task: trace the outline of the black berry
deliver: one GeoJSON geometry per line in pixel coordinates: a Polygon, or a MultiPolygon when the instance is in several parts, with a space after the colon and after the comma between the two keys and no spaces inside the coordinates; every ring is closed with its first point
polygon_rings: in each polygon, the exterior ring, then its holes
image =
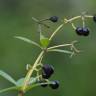
{"type": "Polygon", "coordinates": [[[86,27],[77,27],[76,30],[75,30],[78,35],[84,36],[88,36],[89,34],[89,29],[86,27]]]}
{"type": "Polygon", "coordinates": [[[53,16],[48,19],[53,22],[57,22],[58,21],[58,17],[57,16],[53,16]]]}
{"type": "Polygon", "coordinates": [[[54,69],[52,65],[46,64],[42,67],[42,77],[46,79],[47,79],[54,73],[54,69]]]}
{"type": "Polygon", "coordinates": [[[59,86],[59,81],[55,80],[57,81],[52,81],[52,84],[48,85],[53,89],[57,89],[59,86]]]}
{"type": "Polygon", "coordinates": [[[83,35],[83,28],[81,27],[77,27],[76,30],[75,30],[78,35],[83,35]]]}
{"type": "Polygon", "coordinates": [[[93,16],[93,21],[96,22],[96,15],[93,16]]]}
{"type": "Polygon", "coordinates": [[[42,77],[45,79],[47,79],[51,77],[52,76],[43,72],[42,73],[42,77]]]}
{"type": "Polygon", "coordinates": [[[89,29],[86,27],[84,27],[83,30],[83,36],[88,36],[89,34],[89,29]]]}

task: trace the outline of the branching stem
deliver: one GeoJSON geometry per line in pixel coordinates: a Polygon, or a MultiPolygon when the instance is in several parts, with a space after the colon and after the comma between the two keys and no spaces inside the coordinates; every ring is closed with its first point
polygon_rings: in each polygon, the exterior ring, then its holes
{"type": "Polygon", "coordinates": [[[80,16],[76,16],[70,19],[69,20],[65,18],[64,21],[66,23],[72,22],[72,21],[77,19],[82,17],[80,16]]]}
{"type": "Polygon", "coordinates": [[[50,37],[49,39],[51,42],[52,39],[56,34],[63,26],[65,24],[61,24],[53,33],[50,37]]]}
{"type": "Polygon", "coordinates": [[[32,67],[32,69],[31,67],[27,74],[25,78],[24,84],[21,90],[24,92],[26,89],[31,76],[35,68],[37,67],[38,63],[40,60],[44,53],[44,51],[40,51],[42,52],[40,53],[32,67]]]}
{"type": "MultiPolygon", "coordinates": [[[[34,70],[36,70],[36,68],[43,58],[44,54],[45,54],[45,50],[42,49],[41,53],[40,53],[35,62],[33,65],[33,67],[32,65],[29,71],[28,71],[26,76],[25,77],[24,83],[22,87],[20,92],[19,92],[18,96],[24,96],[24,92],[26,91],[28,84],[29,81],[32,75],[34,70]]],[[[58,31],[63,27],[64,23],[66,24],[67,23],[79,18],[83,18],[81,16],[77,16],[75,17],[74,17],[70,19],[69,20],[65,19],[65,22],[58,27],[53,33],[50,37],[49,40],[51,41],[58,31]]],[[[73,49],[77,52],[79,52],[74,46],[73,44],[76,43],[74,42],[71,44],[64,44],[51,47],[47,48],[48,50],[60,47],[69,46],[73,47],[71,48],[73,49]]],[[[39,24],[39,30],[41,33],[41,25],[40,27],[41,22],[39,22],[36,18],[32,17],[34,18],[31,18],[39,24]]],[[[73,28],[75,29],[75,25],[72,23],[73,28]]],[[[44,24],[43,23],[43,25],[44,25],[44,24]]]]}
{"type": "Polygon", "coordinates": [[[73,44],[62,44],[60,45],[54,46],[47,48],[48,50],[60,47],[71,46],[73,44]]]}
{"type": "MultiPolygon", "coordinates": [[[[65,23],[69,23],[77,19],[81,18],[82,20],[82,15],[78,16],[76,16],[70,19],[66,19],[65,17],[64,22],[65,23]]],[[[93,18],[93,16],[92,15],[88,15],[84,14],[84,17],[87,18],[93,18]]]]}

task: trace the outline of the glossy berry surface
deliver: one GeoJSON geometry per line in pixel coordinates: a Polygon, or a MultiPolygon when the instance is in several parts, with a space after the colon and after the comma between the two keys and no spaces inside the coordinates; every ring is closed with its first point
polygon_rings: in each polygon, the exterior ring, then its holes
{"type": "Polygon", "coordinates": [[[52,65],[46,64],[42,67],[42,72],[43,70],[42,75],[42,77],[47,79],[54,73],[54,69],[52,65]]]}
{"type": "Polygon", "coordinates": [[[52,81],[52,84],[48,85],[53,89],[57,89],[59,86],[59,81],[55,80],[57,81],[52,81]]]}
{"type": "Polygon", "coordinates": [[[96,22],[96,15],[93,16],[93,21],[96,22]]]}
{"type": "Polygon", "coordinates": [[[43,72],[42,73],[42,77],[45,79],[47,79],[51,77],[52,76],[43,72]]]}
{"type": "Polygon", "coordinates": [[[58,17],[57,16],[53,16],[48,19],[53,22],[57,22],[58,21],[58,17]]]}
{"type": "Polygon", "coordinates": [[[76,30],[75,30],[78,35],[83,36],[88,36],[89,34],[89,29],[86,27],[77,27],[76,30]]]}
{"type": "Polygon", "coordinates": [[[83,35],[83,28],[81,27],[77,27],[76,30],[75,30],[78,35],[83,35]]]}
{"type": "Polygon", "coordinates": [[[88,36],[89,34],[89,29],[86,27],[84,27],[83,30],[83,36],[88,36]]]}

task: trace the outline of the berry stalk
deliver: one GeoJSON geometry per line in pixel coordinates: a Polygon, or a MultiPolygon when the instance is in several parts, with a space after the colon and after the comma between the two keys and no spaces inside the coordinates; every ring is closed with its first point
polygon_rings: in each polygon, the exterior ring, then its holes
{"type": "Polygon", "coordinates": [[[63,26],[65,24],[61,24],[53,33],[50,37],[49,39],[51,42],[52,39],[56,34],[63,26]]]}

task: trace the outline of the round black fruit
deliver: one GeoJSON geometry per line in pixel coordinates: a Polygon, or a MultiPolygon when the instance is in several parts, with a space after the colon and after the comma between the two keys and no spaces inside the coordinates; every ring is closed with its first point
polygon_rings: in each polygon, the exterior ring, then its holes
{"type": "Polygon", "coordinates": [[[83,28],[81,27],[77,27],[76,30],[75,30],[78,35],[83,35],[83,28]]]}
{"type": "Polygon", "coordinates": [[[88,36],[89,34],[89,29],[86,27],[84,27],[83,30],[83,36],[88,36]]]}
{"type": "Polygon", "coordinates": [[[43,72],[42,73],[48,76],[50,76],[54,73],[54,69],[52,65],[47,64],[43,64],[45,65],[42,67],[43,72]]]}
{"type": "Polygon", "coordinates": [[[51,75],[49,74],[44,73],[44,70],[42,73],[42,77],[45,79],[47,79],[51,77],[51,75]]]}
{"type": "Polygon", "coordinates": [[[58,21],[58,17],[57,16],[53,16],[48,19],[53,22],[57,22],[58,21]]]}
{"type": "Polygon", "coordinates": [[[51,82],[53,83],[49,85],[52,89],[58,89],[59,85],[59,81],[56,80],[51,82]]]}

